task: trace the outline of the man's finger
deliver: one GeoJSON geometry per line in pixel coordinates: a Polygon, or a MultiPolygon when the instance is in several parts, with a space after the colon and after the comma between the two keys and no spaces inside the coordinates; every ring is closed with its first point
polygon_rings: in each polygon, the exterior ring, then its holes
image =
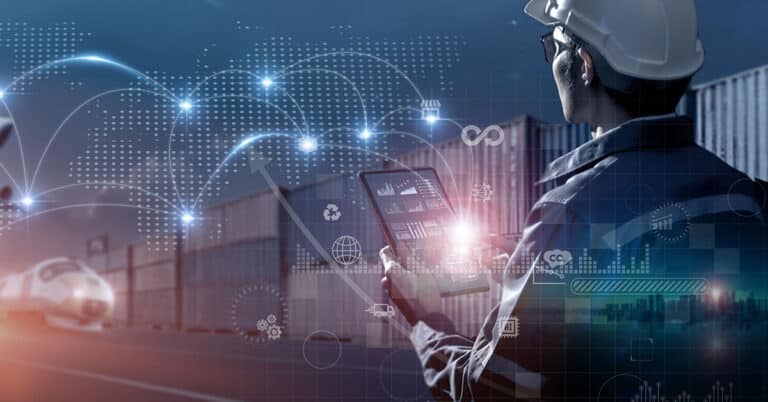
{"type": "Polygon", "coordinates": [[[392,260],[389,260],[384,262],[384,272],[385,276],[389,276],[401,271],[402,270],[402,266],[396,261],[392,260]]]}
{"type": "Polygon", "coordinates": [[[386,246],[379,251],[379,255],[382,260],[394,260],[395,258],[394,252],[390,246],[386,246]]]}
{"type": "Polygon", "coordinates": [[[384,267],[384,271],[385,275],[389,275],[395,270],[402,268],[397,260],[391,247],[388,246],[381,249],[379,253],[382,262],[384,267]]]}

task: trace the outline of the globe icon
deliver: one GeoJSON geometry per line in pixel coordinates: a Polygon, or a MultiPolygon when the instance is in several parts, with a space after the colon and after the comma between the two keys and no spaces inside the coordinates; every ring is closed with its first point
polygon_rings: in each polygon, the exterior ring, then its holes
{"type": "Polygon", "coordinates": [[[333,242],[331,249],[332,256],[337,263],[346,266],[354,264],[360,260],[362,255],[361,246],[358,240],[354,237],[345,235],[338,238],[333,242]]]}

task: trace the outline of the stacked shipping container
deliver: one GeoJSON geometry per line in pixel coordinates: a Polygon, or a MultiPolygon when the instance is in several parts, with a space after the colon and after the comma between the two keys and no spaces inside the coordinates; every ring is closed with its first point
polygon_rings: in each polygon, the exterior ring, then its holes
{"type": "MultiPolygon", "coordinates": [[[[403,343],[406,338],[385,321],[366,312],[372,303],[387,303],[381,288],[377,252],[384,243],[382,234],[355,177],[333,176],[315,183],[283,192],[298,220],[294,221],[281,207],[271,191],[209,208],[187,233],[183,254],[183,326],[186,330],[232,330],[232,304],[236,293],[246,285],[267,284],[279,289],[288,305],[287,336],[302,338],[318,330],[330,331],[341,338],[376,346],[388,346],[403,343]],[[341,236],[352,236],[361,243],[362,262],[348,267],[338,276],[324,259],[334,240],[341,236]],[[323,211],[331,203],[342,211],[339,220],[328,221],[323,211]]],[[[544,124],[525,116],[500,125],[506,139],[499,145],[469,147],[457,138],[401,155],[397,164],[385,160],[384,167],[407,165],[411,167],[434,166],[446,185],[452,204],[478,222],[487,232],[514,237],[522,228],[527,210],[543,190],[534,185],[546,163],[587,139],[587,128],[544,124]],[[472,191],[477,185],[486,185],[493,193],[486,201],[473,198],[472,191]]],[[[172,327],[175,322],[175,254],[150,252],[140,243],[124,249],[113,250],[106,256],[94,256],[91,261],[115,287],[117,298],[115,324],[160,328],[172,327]]],[[[499,286],[494,286],[492,292],[444,299],[445,308],[464,333],[471,334],[476,331],[499,296],[499,286]]],[[[239,326],[255,327],[255,317],[250,323],[247,318],[239,326]]]]}
{"type": "Polygon", "coordinates": [[[691,104],[687,112],[695,114],[697,142],[736,168],[753,177],[768,179],[768,66],[761,67],[693,87],[692,91],[688,94],[691,104]]]}

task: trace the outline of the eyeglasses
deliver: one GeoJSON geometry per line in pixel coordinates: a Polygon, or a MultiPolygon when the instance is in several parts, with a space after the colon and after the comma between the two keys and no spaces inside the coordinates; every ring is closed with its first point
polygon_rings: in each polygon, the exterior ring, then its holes
{"type": "Polygon", "coordinates": [[[557,28],[551,32],[540,37],[544,50],[545,60],[551,65],[556,57],[564,47],[573,48],[577,46],[577,43],[572,39],[567,42],[562,41],[565,40],[570,39],[561,28],[557,28]],[[557,39],[556,36],[564,38],[562,40],[557,39]]]}

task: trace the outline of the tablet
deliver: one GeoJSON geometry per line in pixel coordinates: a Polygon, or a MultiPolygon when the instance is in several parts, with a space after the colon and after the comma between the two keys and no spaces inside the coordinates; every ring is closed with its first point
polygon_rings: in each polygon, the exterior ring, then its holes
{"type": "Polygon", "coordinates": [[[359,177],[388,243],[393,248],[400,259],[405,262],[409,270],[416,272],[428,272],[435,275],[443,297],[486,291],[489,287],[487,274],[475,272],[477,267],[472,268],[470,259],[456,254],[451,237],[451,229],[457,222],[457,217],[449,201],[444,188],[434,169],[430,168],[419,168],[411,170],[388,170],[360,172],[359,177]]]}

